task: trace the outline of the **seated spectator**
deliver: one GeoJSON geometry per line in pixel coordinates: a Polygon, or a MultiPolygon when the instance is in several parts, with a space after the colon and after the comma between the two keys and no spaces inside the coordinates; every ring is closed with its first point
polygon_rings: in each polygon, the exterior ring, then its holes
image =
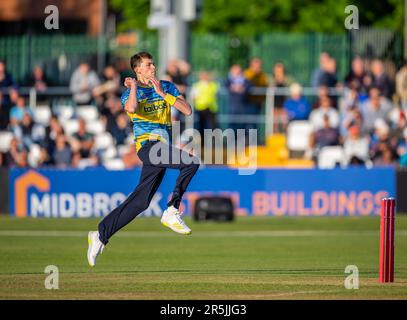
{"type": "Polygon", "coordinates": [[[112,134],[113,136],[113,130],[115,130],[117,125],[116,119],[118,115],[122,112],[123,112],[123,108],[121,104],[120,98],[114,95],[110,95],[104,103],[102,107],[101,114],[101,118],[105,125],[106,131],[112,134]]]}
{"type": "MultiPolygon", "coordinates": [[[[229,71],[228,77],[225,82],[225,85],[228,91],[229,113],[232,115],[244,115],[247,107],[247,96],[250,85],[248,80],[244,76],[240,65],[232,65],[229,71]]],[[[245,128],[245,124],[232,121],[231,128],[236,129],[245,128]]]]}
{"type": "Polygon", "coordinates": [[[56,143],[56,137],[59,135],[64,134],[64,130],[60,122],[59,121],[57,116],[53,115],[52,115],[50,119],[49,124],[45,129],[45,137],[41,144],[42,151],[44,155],[44,163],[50,165],[52,165],[52,155],[54,151],[56,143]]]}
{"type": "Polygon", "coordinates": [[[338,128],[339,124],[339,114],[337,110],[332,107],[331,100],[328,96],[321,96],[319,105],[319,108],[312,111],[309,117],[309,120],[312,126],[314,131],[316,131],[324,127],[326,122],[325,116],[329,116],[327,117],[330,122],[329,126],[333,128],[338,128]]]}
{"type": "Polygon", "coordinates": [[[363,117],[358,105],[354,104],[356,105],[349,105],[346,111],[342,113],[342,118],[340,126],[340,133],[342,137],[346,137],[348,133],[349,128],[352,126],[357,125],[362,135],[368,133],[363,130],[364,127],[363,122],[363,117]]]}
{"type": "Polygon", "coordinates": [[[287,99],[284,103],[284,109],[289,121],[300,120],[307,120],[309,116],[310,112],[310,105],[308,101],[301,95],[302,91],[302,86],[297,83],[293,83],[290,87],[290,93],[291,97],[287,99]]]}
{"type": "Polygon", "coordinates": [[[407,120],[405,112],[401,110],[399,110],[398,120],[394,119],[394,121],[398,121],[391,126],[390,138],[394,146],[398,145],[404,141],[404,131],[407,127],[407,120]]]}
{"type": "Polygon", "coordinates": [[[20,140],[27,149],[30,149],[34,143],[40,144],[45,137],[45,131],[43,127],[39,124],[35,123],[34,122],[29,112],[24,112],[22,120],[18,125],[14,126],[12,130],[17,139],[20,140]]]}
{"type": "Polygon", "coordinates": [[[45,74],[43,70],[40,66],[36,66],[30,75],[28,75],[24,83],[26,86],[35,88],[38,92],[37,97],[37,101],[38,101],[42,102],[47,100],[47,96],[42,94],[41,93],[45,92],[50,84],[50,81],[47,79],[45,74]]]}
{"type": "Polygon", "coordinates": [[[93,147],[95,142],[93,134],[89,133],[86,129],[86,123],[84,119],[79,119],[79,125],[78,132],[73,135],[71,142],[72,147],[74,155],[73,156],[73,164],[76,168],[82,159],[88,159],[92,165],[98,165],[98,159],[96,155],[93,151],[93,147]]]}
{"type": "Polygon", "coordinates": [[[317,109],[320,107],[320,103],[322,98],[325,97],[329,97],[329,88],[326,86],[320,86],[318,89],[318,97],[314,103],[312,105],[312,110],[317,109]]]}
{"type": "Polygon", "coordinates": [[[387,165],[394,164],[397,158],[396,149],[397,146],[393,145],[390,137],[390,129],[387,123],[382,119],[378,119],[375,123],[375,130],[371,140],[370,149],[370,156],[373,161],[374,165],[387,165]]]}
{"type": "Polygon", "coordinates": [[[93,99],[92,95],[92,91],[101,83],[95,71],[90,69],[90,65],[86,62],[82,62],[78,67],[73,73],[70,80],[70,89],[73,95],[74,102],[78,105],[87,105],[91,104],[93,99]]]}
{"type": "Polygon", "coordinates": [[[22,121],[25,113],[27,113],[32,117],[33,115],[31,109],[28,108],[25,103],[25,99],[22,97],[18,97],[17,102],[17,103],[10,111],[10,126],[12,130],[14,127],[19,125],[22,121]]]}
{"type": "Polygon", "coordinates": [[[9,88],[9,93],[8,100],[10,107],[11,107],[17,104],[17,100],[21,97],[20,96],[17,86],[14,86],[9,88]]]}
{"type": "Polygon", "coordinates": [[[349,127],[347,136],[344,141],[343,145],[345,160],[348,165],[356,165],[365,164],[369,159],[369,139],[366,135],[361,135],[361,128],[358,124],[354,124],[349,127]]]}
{"type": "Polygon", "coordinates": [[[383,62],[377,59],[372,61],[371,66],[371,70],[373,78],[372,85],[373,86],[378,88],[383,96],[389,99],[393,98],[392,97],[393,91],[393,84],[388,75],[384,72],[384,70],[383,62]]]}
{"type": "Polygon", "coordinates": [[[5,130],[8,128],[10,116],[10,109],[4,98],[4,96],[1,90],[0,91],[0,130],[5,130]]]}
{"type": "Polygon", "coordinates": [[[131,129],[129,125],[128,118],[128,116],[124,113],[126,112],[121,112],[117,115],[116,120],[116,126],[113,128],[111,133],[116,142],[116,145],[124,145],[126,141],[126,140],[131,133],[131,129]]]}
{"type": "Polygon", "coordinates": [[[323,147],[330,146],[335,146],[340,144],[339,130],[331,125],[332,121],[331,122],[329,114],[324,114],[322,117],[323,122],[321,127],[318,128],[311,136],[311,141],[310,146],[314,149],[313,153],[315,160],[317,157],[319,152],[323,147]]]}
{"type": "Polygon", "coordinates": [[[339,100],[339,109],[340,113],[345,114],[350,107],[363,104],[368,98],[368,95],[364,96],[358,92],[355,85],[353,83],[349,83],[350,87],[349,88],[344,90],[344,94],[343,95],[339,100]]]}
{"type": "Polygon", "coordinates": [[[55,140],[55,147],[53,151],[51,156],[53,165],[59,168],[63,168],[70,167],[72,163],[72,159],[73,155],[71,148],[69,144],[66,140],[66,138],[64,134],[58,134],[55,140]]]}
{"type": "Polygon", "coordinates": [[[378,119],[383,119],[387,121],[389,113],[393,107],[391,102],[385,97],[380,95],[380,91],[377,87],[372,87],[369,92],[369,98],[366,102],[362,104],[361,109],[364,120],[364,128],[368,133],[373,133],[375,121],[378,119]]]}
{"type": "Polygon", "coordinates": [[[110,65],[105,67],[103,72],[102,83],[93,89],[93,95],[97,101],[100,106],[108,95],[116,95],[119,93],[120,85],[120,75],[113,66],[110,65]]]}
{"type": "Polygon", "coordinates": [[[217,127],[216,120],[216,115],[218,111],[217,94],[218,94],[219,86],[215,81],[213,81],[210,73],[205,71],[199,72],[199,78],[198,82],[194,83],[191,90],[191,98],[193,102],[194,107],[198,116],[198,130],[201,134],[202,138],[204,135],[204,129],[214,129],[217,127]]]}
{"type": "Polygon", "coordinates": [[[3,156],[2,165],[6,167],[18,167],[23,168],[28,167],[28,154],[27,150],[21,142],[15,137],[13,137],[10,143],[10,150],[6,153],[3,156]]]}

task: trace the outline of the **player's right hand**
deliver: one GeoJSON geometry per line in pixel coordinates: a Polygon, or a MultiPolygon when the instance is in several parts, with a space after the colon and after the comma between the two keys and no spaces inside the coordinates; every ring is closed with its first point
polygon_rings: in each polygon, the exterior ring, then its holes
{"type": "Polygon", "coordinates": [[[125,87],[130,88],[132,85],[137,86],[137,80],[134,78],[130,77],[126,77],[124,81],[124,85],[125,87]]]}

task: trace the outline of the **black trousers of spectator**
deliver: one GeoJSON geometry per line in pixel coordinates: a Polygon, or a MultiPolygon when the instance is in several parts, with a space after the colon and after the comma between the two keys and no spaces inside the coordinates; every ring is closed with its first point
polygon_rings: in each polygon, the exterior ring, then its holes
{"type": "MultiPolygon", "coordinates": [[[[167,168],[180,170],[171,199],[167,205],[179,208],[182,197],[188,185],[195,174],[199,167],[199,159],[177,148],[158,141],[147,141],[138,152],[138,155],[143,164],[140,180],[134,191],[129,195],[127,199],[110,213],[100,222],[98,227],[100,239],[102,243],[107,244],[109,239],[119,230],[128,224],[141,213],[148,208],[152,198],[156,192],[162,181],[167,168]],[[156,150],[168,150],[168,161],[164,160],[156,164],[157,161],[152,158],[151,154],[157,154],[156,150]],[[154,145],[154,150],[150,153],[154,145]]],[[[162,153],[158,151],[158,156],[161,157],[162,153]]]]}

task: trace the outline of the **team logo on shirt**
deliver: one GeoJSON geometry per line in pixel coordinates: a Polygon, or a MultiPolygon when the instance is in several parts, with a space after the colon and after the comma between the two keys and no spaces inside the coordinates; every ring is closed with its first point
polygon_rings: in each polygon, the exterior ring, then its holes
{"type": "Polygon", "coordinates": [[[165,103],[161,102],[157,104],[152,104],[145,106],[144,107],[144,112],[146,113],[150,113],[165,109],[166,108],[168,107],[165,103]]]}

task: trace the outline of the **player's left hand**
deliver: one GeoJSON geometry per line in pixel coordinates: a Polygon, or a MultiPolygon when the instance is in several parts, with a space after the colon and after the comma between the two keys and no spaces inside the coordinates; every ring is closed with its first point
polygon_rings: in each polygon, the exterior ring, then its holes
{"type": "Polygon", "coordinates": [[[164,94],[161,84],[159,80],[157,80],[157,78],[153,76],[150,80],[154,88],[157,93],[158,94],[163,97],[165,96],[165,92],[164,94]]]}

